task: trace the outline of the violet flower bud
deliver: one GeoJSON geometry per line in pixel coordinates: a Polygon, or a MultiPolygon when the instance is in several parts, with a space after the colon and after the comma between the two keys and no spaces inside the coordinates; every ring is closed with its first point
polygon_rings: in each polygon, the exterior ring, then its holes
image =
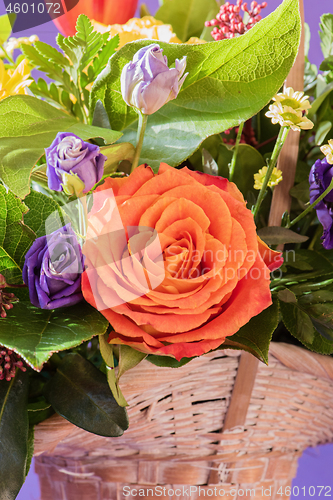
{"type": "Polygon", "coordinates": [[[139,110],[145,115],[149,115],[154,113],[169,101],[176,98],[188,73],[184,74],[186,63],[186,55],[180,61],[176,59],[175,64],[175,68],[169,68],[168,65],[167,57],[162,54],[163,51],[158,44],[152,44],[148,46],[141,48],[134,56],[133,60],[124,66],[121,76],[121,90],[123,98],[127,104],[139,110]]]}
{"type": "Polygon", "coordinates": [[[81,192],[86,193],[91,190],[96,183],[100,181],[103,175],[104,165],[106,158],[100,151],[99,146],[91,144],[82,140],[74,134],[62,132],[64,133],[58,133],[51,146],[45,149],[47,166],[48,185],[51,190],[60,191],[65,191],[67,195],[78,194],[81,192]]]}

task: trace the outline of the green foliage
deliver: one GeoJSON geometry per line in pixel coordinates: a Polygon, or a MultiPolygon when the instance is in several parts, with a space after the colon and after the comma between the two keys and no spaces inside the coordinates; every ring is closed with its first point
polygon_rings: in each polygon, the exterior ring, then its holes
{"type": "MultiPolygon", "coordinates": [[[[170,101],[153,115],[149,117],[140,162],[147,163],[156,170],[162,160],[173,166],[178,165],[195,151],[205,138],[234,126],[256,114],[280,88],[293,63],[298,47],[300,32],[300,23],[298,11],[298,0],[285,0],[278,9],[241,37],[198,45],[183,45],[160,43],[171,66],[177,58],[187,57],[187,70],[189,74],[176,100],[170,101]]],[[[129,62],[140,48],[149,45],[152,41],[135,41],[124,46],[111,58],[107,66],[94,83],[91,94],[91,110],[93,111],[98,100],[102,101],[113,127],[119,130],[125,129],[122,141],[136,143],[137,114],[124,103],[120,91],[120,74],[125,64],[129,62]]]]}
{"type": "Polygon", "coordinates": [[[61,216],[61,211],[60,207],[56,201],[49,197],[39,192],[33,191],[25,198],[25,204],[30,209],[24,216],[24,221],[27,226],[32,229],[37,237],[46,235],[45,226],[45,222],[50,215],[56,212],[61,216]]]}
{"type": "Polygon", "coordinates": [[[333,14],[323,14],[320,19],[320,31],[319,33],[321,41],[321,48],[325,59],[333,54],[333,14]]]}
{"type": "Polygon", "coordinates": [[[215,0],[181,0],[165,0],[162,6],[159,8],[154,17],[166,24],[171,24],[173,30],[182,42],[186,42],[191,37],[200,37],[203,30],[203,21],[210,20],[217,14],[218,10],[217,4],[215,0]]]}
{"type": "Polygon", "coordinates": [[[119,43],[118,35],[108,41],[109,33],[101,34],[93,30],[91,22],[85,15],[81,14],[77,20],[76,28],[77,32],[73,37],[64,37],[59,33],[57,37],[57,43],[62,52],[51,46],[41,41],[36,42],[34,47],[30,45],[22,45],[22,51],[25,56],[36,68],[45,73],[47,77],[57,82],[48,84],[40,77],[37,83],[32,83],[29,90],[36,96],[44,98],[57,107],[65,110],[83,121],[88,121],[89,92],[87,88],[105,67],[109,58],[113,55],[119,43]],[[76,99],[71,99],[71,94],[76,99]]]}
{"type": "Polygon", "coordinates": [[[15,377],[9,382],[5,381],[1,381],[0,386],[0,472],[1,500],[14,500],[16,497],[24,482],[26,473],[28,456],[28,436],[29,426],[27,410],[29,379],[27,372],[23,372],[18,368],[15,377]]]}
{"type": "Polygon", "coordinates": [[[7,40],[11,33],[12,29],[12,27],[16,18],[16,14],[11,13],[11,14],[0,15],[0,43],[1,45],[7,40]]]}
{"type": "Polygon", "coordinates": [[[249,352],[255,356],[261,361],[268,364],[268,354],[269,346],[273,333],[277,326],[279,321],[279,310],[278,301],[274,301],[272,305],[263,311],[258,315],[254,317],[235,334],[226,338],[224,342],[220,347],[222,349],[227,348],[240,349],[249,352]]]}
{"type": "Polygon", "coordinates": [[[77,353],[70,353],[65,356],[60,366],[58,367],[56,375],[52,377],[45,387],[44,391],[47,398],[57,412],[62,416],[79,427],[99,435],[113,437],[120,436],[128,427],[128,419],[126,410],[118,405],[115,400],[110,391],[105,375],[92,364],[77,353]]]}
{"type": "Polygon", "coordinates": [[[34,97],[23,95],[19,95],[6,98],[0,104],[0,178],[16,195],[23,198],[30,192],[30,175],[34,166],[44,153],[44,148],[49,147],[59,131],[64,132],[71,132],[79,136],[84,140],[99,137],[103,138],[107,144],[115,142],[121,135],[121,133],[106,129],[80,123],[77,119],[34,97]]]}
{"type": "Polygon", "coordinates": [[[37,308],[26,302],[18,302],[9,313],[5,321],[1,323],[0,344],[12,349],[23,357],[30,366],[39,371],[53,353],[74,347],[96,335],[103,334],[108,326],[107,320],[96,310],[86,303],[64,308],[49,311],[37,308]]]}
{"type": "Polygon", "coordinates": [[[272,226],[268,227],[264,227],[257,231],[257,233],[264,242],[269,245],[274,245],[290,243],[301,243],[307,241],[308,237],[297,233],[286,228],[278,226],[272,226]]]}
{"type": "Polygon", "coordinates": [[[8,283],[22,283],[22,270],[24,262],[24,258],[25,254],[32,242],[22,226],[23,218],[23,214],[27,211],[27,207],[17,198],[11,192],[6,190],[4,186],[0,185],[0,274],[4,275],[8,283]]]}

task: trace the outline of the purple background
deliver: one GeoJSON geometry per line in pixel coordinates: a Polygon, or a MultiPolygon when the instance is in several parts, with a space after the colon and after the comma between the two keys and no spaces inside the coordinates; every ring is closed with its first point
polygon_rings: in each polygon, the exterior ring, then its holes
{"type": "MultiPolygon", "coordinates": [[[[328,486],[332,487],[331,495],[333,498],[333,444],[329,444],[306,450],[299,461],[298,473],[292,485],[300,488],[299,496],[294,495],[290,498],[296,498],[309,500],[313,498],[317,499],[319,495],[319,490],[317,490],[314,496],[310,494],[314,491],[309,489],[310,486],[328,486]],[[305,487],[305,495],[301,488],[305,487]]],[[[305,18],[306,22],[310,25],[311,35],[311,40],[309,56],[310,61],[318,66],[323,58],[320,48],[320,39],[318,33],[320,16],[324,13],[333,12],[333,0],[304,0],[305,18]]],[[[34,468],[32,464],[30,472],[17,500],[41,500],[38,480],[38,476],[34,473],[34,468]]],[[[54,44],[55,38],[57,30],[51,21],[43,25],[27,30],[21,32],[15,33],[15,37],[24,36],[28,36],[32,34],[38,34],[41,40],[47,43],[54,44]]],[[[267,15],[271,12],[280,4],[282,0],[267,0],[268,6],[263,11],[263,15],[267,15]]],[[[153,14],[158,6],[158,0],[144,0],[153,14]]],[[[0,14],[5,13],[4,3],[0,2],[0,14]]],[[[138,3],[143,3],[142,0],[138,3]]]]}

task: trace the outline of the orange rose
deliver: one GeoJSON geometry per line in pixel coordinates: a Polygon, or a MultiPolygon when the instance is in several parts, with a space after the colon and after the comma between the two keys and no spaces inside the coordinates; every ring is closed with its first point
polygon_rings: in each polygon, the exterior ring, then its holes
{"type": "Polygon", "coordinates": [[[254,316],[258,314],[272,303],[270,289],[270,271],[282,264],[281,254],[270,250],[257,236],[253,217],[237,187],[226,179],[190,171],[186,168],[178,170],[161,163],[158,174],[154,174],[150,167],[141,165],[127,178],[109,178],[96,190],[102,198],[96,202],[90,215],[87,242],[83,250],[86,257],[87,271],[83,274],[82,288],[85,299],[100,310],[114,328],[109,337],[111,344],[125,344],[145,353],[171,356],[177,358],[198,356],[220,346],[226,337],[234,334],[254,316]],[[141,242],[153,240],[156,232],[163,258],[161,267],[154,244],[143,252],[144,259],[134,257],[135,238],[141,238],[141,242]],[[129,232],[132,227],[138,227],[137,235],[130,240],[129,232]],[[114,198],[102,197],[106,189],[112,189],[114,198]],[[121,227],[127,228],[128,236],[122,236],[121,227]],[[144,288],[143,275],[151,286],[144,288]],[[103,233],[105,238],[95,238],[103,233]]]}

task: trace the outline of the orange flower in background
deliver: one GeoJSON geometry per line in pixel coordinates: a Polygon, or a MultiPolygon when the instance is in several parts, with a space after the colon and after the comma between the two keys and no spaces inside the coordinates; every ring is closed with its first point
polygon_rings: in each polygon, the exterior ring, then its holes
{"type": "Polygon", "coordinates": [[[79,0],[75,7],[67,11],[66,2],[62,0],[62,5],[66,13],[52,20],[63,35],[68,36],[73,36],[76,32],[75,27],[77,18],[80,14],[84,14],[90,18],[102,23],[110,24],[119,23],[125,23],[128,19],[132,18],[137,8],[138,0],[79,0]]]}
{"type": "MultiPolygon", "coordinates": [[[[118,49],[129,42],[142,39],[146,39],[157,40],[172,43],[182,43],[173,31],[171,24],[165,24],[151,16],[145,16],[142,18],[132,18],[125,24],[116,24],[108,26],[95,21],[91,21],[95,30],[101,33],[110,32],[110,38],[119,33],[120,42],[118,48],[118,49]]],[[[201,43],[205,43],[205,41],[195,37],[191,37],[186,43],[188,44],[201,43]]]]}
{"type": "MultiPolygon", "coordinates": [[[[127,178],[108,178],[96,191],[102,194],[106,189],[113,189],[114,207],[107,210],[112,211],[116,206],[118,215],[117,223],[109,227],[110,233],[98,250],[83,248],[86,259],[87,268],[82,278],[82,289],[85,299],[100,311],[109,320],[115,331],[110,333],[109,342],[115,344],[125,344],[145,353],[173,356],[178,360],[184,357],[198,356],[220,346],[226,337],[234,334],[254,316],[260,313],[272,303],[270,289],[270,271],[282,264],[281,254],[271,250],[257,237],[256,229],[251,211],[247,209],[242,195],[236,186],[225,179],[183,169],[177,170],[161,163],[158,174],[154,174],[150,167],[141,165],[127,178]],[[151,286],[147,293],[143,294],[137,267],[140,263],[132,258],[131,267],[121,257],[124,251],[124,240],[115,236],[122,226],[129,232],[132,227],[150,228],[157,233],[163,258],[164,271],[163,280],[157,281],[162,267],[154,259],[154,251],[146,252],[143,260],[145,264],[144,273],[150,283],[154,283],[154,271],[156,275],[155,286],[151,286]],[[115,257],[111,265],[108,260],[111,254],[115,257]],[[129,284],[128,276],[134,277],[129,284]],[[136,287],[137,295],[131,293],[136,287]]],[[[106,227],[105,218],[106,200],[94,207],[89,221],[95,235],[106,227]]],[[[131,255],[132,245],[127,244],[127,255],[131,255]]]]}

